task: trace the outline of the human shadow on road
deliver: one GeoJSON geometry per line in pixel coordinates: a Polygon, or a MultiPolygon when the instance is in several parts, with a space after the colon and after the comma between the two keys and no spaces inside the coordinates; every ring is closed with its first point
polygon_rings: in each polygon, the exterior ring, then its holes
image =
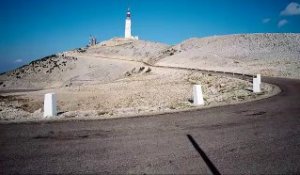
{"type": "Polygon", "coordinates": [[[205,153],[200,147],[197,143],[193,138],[191,135],[187,134],[187,136],[189,140],[192,144],[196,150],[200,155],[211,171],[214,175],[220,175],[220,172],[218,170],[210,160],[205,153]]]}

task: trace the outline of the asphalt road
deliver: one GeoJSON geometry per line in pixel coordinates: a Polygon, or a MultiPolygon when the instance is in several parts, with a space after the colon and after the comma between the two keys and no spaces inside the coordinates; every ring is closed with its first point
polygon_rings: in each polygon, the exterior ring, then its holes
{"type": "Polygon", "coordinates": [[[234,174],[246,173],[251,174],[270,174],[277,173],[281,174],[300,173],[300,80],[294,80],[271,78],[264,78],[264,81],[278,85],[283,90],[279,95],[259,101],[236,105],[212,108],[203,110],[134,118],[90,121],[72,121],[45,123],[7,124],[0,124],[0,174],[17,173],[124,173],[170,173],[185,174],[190,173],[205,174],[209,173],[234,174]]]}

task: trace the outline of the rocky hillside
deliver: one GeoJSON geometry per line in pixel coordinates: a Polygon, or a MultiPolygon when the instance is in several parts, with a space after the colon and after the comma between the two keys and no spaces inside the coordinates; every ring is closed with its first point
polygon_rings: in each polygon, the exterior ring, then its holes
{"type": "Polygon", "coordinates": [[[168,45],[156,42],[145,41],[141,40],[129,40],[121,38],[113,38],[113,39],[106,41],[100,43],[94,46],[87,49],[85,53],[86,54],[109,57],[115,57],[124,59],[129,60],[143,61],[144,62],[154,63],[159,55],[164,57],[169,55],[164,55],[163,52],[167,50],[169,47],[168,45]]]}
{"type": "Polygon", "coordinates": [[[134,69],[138,69],[143,66],[137,63],[125,62],[121,62],[117,60],[102,59],[90,57],[78,56],[72,56],[52,55],[42,59],[34,61],[27,65],[21,67],[12,71],[0,75],[0,90],[25,89],[37,89],[52,88],[74,86],[74,85],[79,86],[89,84],[93,84],[111,82],[111,81],[126,77],[128,73],[127,72],[134,69]]]}
{"type": "Polygon", "coordinates": [[[78,58],[72,57],[63,57],[55,54],[53,55],[47,56],[41,59],[33,61],[27,65],[25,65],[12,71],[7,72],[0,75],[0,89],[29,89],[42,88],[50,83],[54,86],[59,81],[64,81],[70,73],[68,73],[76,64],[78,58]]]}
{"type": "MultiPolygon", "coordinates": [[[[114,38],[110,40],[102,42],[94,46],[52,55],[32,62],[17,69],[0,75],[0,90],[23,89],[34,89],[64,87],[68,86],[99,83],[105,83],[124,78],[133,74],[144,66],[143,64],[135,61],[145,62],[158,65],[165,66],[183,67],[235,72],[251,74],[261,73],[262,75],[287,77],[294,78],[300,78],[300,34],[249,34],[247,35],[233,35],[202,38],[192,38],[172,47],[165,44],[140,40],[128,40],[121,38],[114,38]]],[[[149,69],[145,67],[145,72],[149,69]]]]}
{"type": "Polygon", "coordinates": [[[38,89],[64,87],[68,86],[90,84],[105,83],[120,79],[136,73],[143,73],[143,71],[152,71],[140,63],[131,61],[130,60],[146,62],[155,58],[160,52],[168,47],[167,45],[158,43],[139,40],[127,40],[120,38],[114,38],[91,47],[78,49],[48,56],[30,63],[19,68],[0,75],[0,90],[23,89],[38,89]],[[118,60],[120,58],[125,60],[118,60]],[[115,57],[117,59],[111,59],[115,57]],[[141,72],[140,69],[144,69],[141,72]]]}
{"type": "Polygon", "coordinates": [[[172,55],[163,58],[156,64],[160,65],[197,68],[204,69],[226,71],[231,71],[243,73],[248,73],[252,74],[261,73],[264,75],[300,78],[299,70],[300,68],[300,34],[243,34],[239,35],[218,36],[203,38],[193,38],[185,41],[175,46],[168,49],[172,54],[172,55]]]}

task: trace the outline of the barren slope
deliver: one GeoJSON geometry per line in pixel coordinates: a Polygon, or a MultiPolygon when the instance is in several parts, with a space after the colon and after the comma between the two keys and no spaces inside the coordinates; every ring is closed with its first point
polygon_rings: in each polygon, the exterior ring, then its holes
{"type": "Polygon", "coordinates": [[[89,57],[75,57],[65,56],[65,57],[53,55],[46,59],[36,61],[15,70],[9,72],[0,76],[0,89],[4,90],[19,89],[30,89],[51,88],[55,88],[64,86],[81,85],[81,84],[102,83],[109,82],[121,78],[123,78],[126,71],[130,70],[139,65],[138,63],[128,62],[113,60],[104,59],[89,57]]]}
{"type": "MultiPolygon", "coordinates": [[[[84,53],[84,54],[101,56],[110,57],[122,58],[123,59],[140,61],[152,63],[155,62],[156,59],[160,54],[161,56],[163,51],[168,49],[169,47],[168,45],[160,43],[140,40],[129,40],[121,38],[113,38],[113,39],[106,41],[100,43],[94,46],[87,49],[84,53]]],[[[166,56],[168,55],[164,55],[162,56],[166,56]]]]}
{"type": "Polygon", "coordinates": [[[142,67],[140,63],[126,60],[147,61],[155,57],[162,50],[168,47],[167,45],[163,44],[138,40],[125,40],[121,38],[115,38],[98,44],[95,46],[87,48],[82,48],[75,50],[53,55],[34,61],[29,64],[9,72],[0,75],[0,90],[23,89],[31,89],[54,88],[66,86],[85,84],[106,83],[125,77],[127,72],[133,71],[131,69],[142,67]],[[125,59],[124,61],[113,59],[102,59],[105,57],[115,57],[125,59]]]}
{"type": "Polygon", "coordinates": [[[300,78],[300,34],[242,34],[240,35],[235,35],[201,38],[193,38],[185,41],[173,47],[169,48],[170,56],[165,57],[158,62],[157,65],[183,67],[198,68],[203,69],[225,71],[229,71],[252,74],[260,73],[269,76],[276,76],[296,78],[300,78]]]}
{"type": "Polygon", "coordinates": [[[193,107],[191,99],[193,84],[201,84],[203,89],[204,94],[205,106],[212,106],[236,103],[243,101],[247,101],[268,96],[277,92],[276,88],[267,84],[263,84],[262,93],[258,94],[251,93],[251,82],[234,78],[227,77],[223,75],[218,75],[203,73],[196,71],[183,70],[146,66],[143,62],[154,63],[158,60],[185,51],[177,50],[164,44],[135,40],[125,40],[120,38],[116,38],[111,40],[100,43],[95,46],[87,48],[83,48],[54,55],[30,63],[30,64],[4,74],[0,76],[0,116],[0,120],[21,120],[42,119],[42,109],[44,94],[50,92],[55,92],[57,96],[59,117],[66,118],[80,117],[87,118],[91,117],[102,118],[108,118],[129,115],[134,115],[143,113],[168,111],[176,109],[187,109],[193,107]],[[1,90],[26,89],[31,89],[34,88],[41,88],[42,90],[29,92],[24,91],[5,93],[1,90]]]}

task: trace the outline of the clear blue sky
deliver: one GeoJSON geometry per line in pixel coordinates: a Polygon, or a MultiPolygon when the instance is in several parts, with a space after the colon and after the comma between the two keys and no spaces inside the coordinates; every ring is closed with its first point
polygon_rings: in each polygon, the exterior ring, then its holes
{"type": "Polygon", "coordinates": [[[88,39],[90,34],[94,35],[101,41],[117,36],[124,36],[124,31],[125,15],[128,5],[132,12],[133,34],[138,35],[141,39],[161,42],[171,44],[175,44],[191,37],[201,37],[215,35],[246,33],[257,33],[270,32],[275,33],[288,32],[299,33],[300,29],[299,0],[182,0],[74,0],[1,0],[0,11],[0,72],[9,70],[21,65],[26,64],[35,59],[54,53],[84,46],[88,43],[88,39]],[[285,9],[291,2],[295,2],[291,8],[285,9]]]}

